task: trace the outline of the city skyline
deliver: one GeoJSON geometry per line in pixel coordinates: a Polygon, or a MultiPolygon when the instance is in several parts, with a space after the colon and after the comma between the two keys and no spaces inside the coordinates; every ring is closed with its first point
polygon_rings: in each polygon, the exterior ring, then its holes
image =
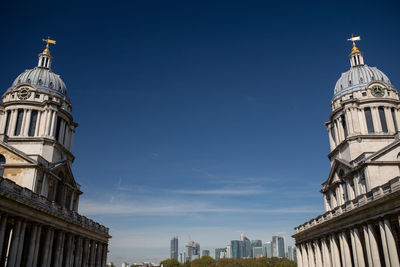
{"type": "Polygon", "coordinates": [[[109,261],[120,262],[158,261],[169,257],[167,240],[176,235],[186,244],[190,237],[200,243],[202,249],[211,251],[225,240],[234,240],[243,232],[253,237],[284,236],[286,245],[293,245],[292,228],[324,212],[320,184],[327,178],[329,145],[327,131],[323,124],[329,117],[333,89],[340,74],[349,68],[348,57],[352,44],[346,41],[352,34],[361,35],[359,47],[367,56],[368,64],[383,70],[397,88],[400,84],[397,66],[400,56],[396,45],[400,38],[397,34],[399,4],[392,2],[379,3],[375,1],[323,3],[312,2],[269,5],[260,1],[219,3],[205,1],[201,3],[178,1],[171,4],[159,1],[109,4],[105,2],[89,2],[76,5],[48,2],[34,3],[24,1],[3,4],[0,31],[5,38],[0,47],[4,54],[1,69],[0,85],[3,94],[20,72],[37,65],[36,56],[44,48],[40,40],[49,36],[58,41],[52,50],[55,60],[52,68],[63,77],[74,106],[73,114],[79,124],[76,134],[74,173],[84,192],[80,200],[80,212],[109,227],[111,235],[109,261]],[[44,9],[47,16],[38,16],[44,9]]]}

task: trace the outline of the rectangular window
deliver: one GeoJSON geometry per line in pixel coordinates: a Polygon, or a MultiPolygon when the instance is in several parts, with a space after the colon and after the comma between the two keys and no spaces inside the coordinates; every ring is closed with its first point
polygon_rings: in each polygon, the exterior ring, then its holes
{"type": "Polygon", "coordinates": [[[397,120],[396,118],[395,109],[393,108],[391,108],[391,112],[394,125],[395,131],[398,132],[397,120]]]}
{"type": "Polygon", "coordinates": [[[62,119],[59,117],[57,117],[57,121],[56,128],[55,137],[57,141],[59,139],[61,124],[62,119]]]}
{"type": "Polygon", "coordinates": [[[21,134],[22,123],[24,112],[24,110],[22,109],[18,109],[17,118],[16,126],[15,128],[14,135],[17,136],[21,134]]]}
{"type": "Polygon", "coordinates": [[[6,135],[8,135],[8,130],[10,121],[11,113],[12,112],[8,111],[6,113],[6,121],[4,133],[6,135]]]}
{"type": "Polygon", "coordinates": [[[369,133],[374,133],[374,127],[372,118],[371,109],[369,108],[365,108],[364,110],[366,121],[368,132],[369,133]]]}
{"type": "Polygon", "coordinates": [[[38,111],[33,110],[31,114],[31,119],[30,121],[28,135],[30,136],[34,136],[36,128],[38,113],[38,111]]]}
{"type": "Polygon", "coordinates": [[[346,120],[344,115],[341,116],[342,126],[344,131],[345,139],[348,135],[348,133],[346,120]]]}
{"type": "Polygon", "coordinates": [[[382,131],[386,133],[388,132],[388,130],[386,120],[384,109],[383,107],[378,107],[378,110],[381,124],[382,128],[382,131]]]}

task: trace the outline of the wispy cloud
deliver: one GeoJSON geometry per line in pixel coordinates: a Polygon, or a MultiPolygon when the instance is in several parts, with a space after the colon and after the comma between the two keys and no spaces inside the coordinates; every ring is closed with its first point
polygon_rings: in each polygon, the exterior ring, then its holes
{"type": "Polygon", "coordinates": [[[183,215],[199,213],[240,213],[247,214],[251,213],[268,214],[292,214],[322,212],[322,210],[318,207],[311,207],[297,206],[273,209],[252,209],[242,208],[220,207],[210,207],[209,205],[202,203],[195,205],[173,204],[151,203],[153,204],[133,203],[104,203],[87,200],[82,200],[80,207],[80,212],[84,214],[91,215],[134,215],[149,216],[156,215],[160,216],[179,215],[183,215]]]}
{"type": "Polygon", "coordinates": [[[201,190],[171,190],[171,192],[180,194],[197,195],[252,195],[265,193],[269,192],[267,190],[256,188],[245,188],[241,189],[221,189],[201,190]]]}

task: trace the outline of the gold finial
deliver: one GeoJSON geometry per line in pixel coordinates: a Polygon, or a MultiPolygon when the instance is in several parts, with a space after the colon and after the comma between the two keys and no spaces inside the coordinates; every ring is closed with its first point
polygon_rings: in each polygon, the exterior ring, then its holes
{"type": "Polygon", "coordinates": [[[49,44],[50,42],[50,44],[54,44],[55,46],[56,42],[55,40],[51,40],[49,36],[47,39],[43,39],[41,40],[47,43],[46,46],[46,47],[42,53],[45,54],[50,55],[49,44]]]}
{"type": "Polygon", "coordinates": [[[347,39],[348,41],[352,41],[353,43],[353,47],[351,53],[361,52],[359,50],[356,46],[355,41],[359,41],[361,40],[360,36],[353,37],[355,36],[352,33],[352,38],[347,39]]]}

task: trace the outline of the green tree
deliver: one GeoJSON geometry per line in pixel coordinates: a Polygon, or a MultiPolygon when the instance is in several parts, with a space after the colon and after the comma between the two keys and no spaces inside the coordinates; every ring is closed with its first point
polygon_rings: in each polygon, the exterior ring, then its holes
{"type": "Polygon", "coordinates": [[[198,259],[192,261],[191,267],[215,267],[216,265],[216,261],[212,258],[209,256],[203,256],[202,258],[198,259]]]}
{"type": "Polygon", "coordinates": [[[179,263],[179,261],[175,259],[168,259],[166,260],[165,260],[161,262],[160,261],[160,266],[162,263],[163,267],[179,267],[183,266],[179,263]]]}

